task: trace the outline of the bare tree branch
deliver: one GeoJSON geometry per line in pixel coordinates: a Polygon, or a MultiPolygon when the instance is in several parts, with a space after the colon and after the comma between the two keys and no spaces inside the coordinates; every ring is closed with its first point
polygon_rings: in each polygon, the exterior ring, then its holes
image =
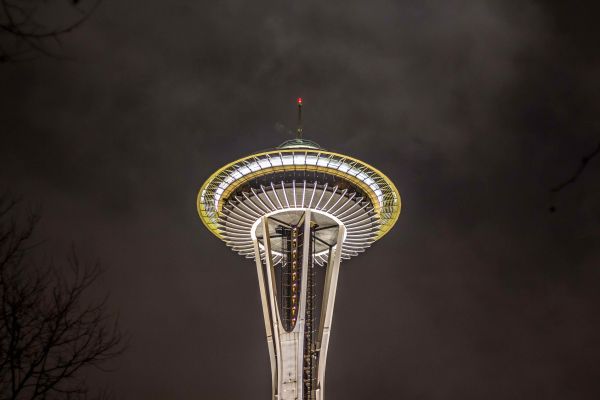
{"type": "Polygon", "coordinates": [[[49,49],[52,41],[61,48],[61,37],[78,28],[87,21],[99,5],[101,0],[93,0],[88,7],[83,7],[80,0],[68,0],[61,2],[54,0],[0,0],[0,62],[16,62],[29,60],[35,53],[57,58],[61,56],[49,49]],[[43,8],[47,9],[49,5],[54,7],[57,14],[65,14],[64,5],[68,5],[71,14],[76,14],[65,24],[52,23],[46,13],[41,12],[43,8]]]}
{"type": "Polygon", "coordinates": [[[600,143],[598,143],[596,149],[586,156],[583,157],[579,166],[572,176],[568,179],[562,183],[551,189],[551,192],[558,192],[563,189],[567,186],[575,182],[583,172],[590,161],[600,153],[600,143]]]}
{"type": "MultiPolygon", "coordinates": [[[[90,391],[82,373],[88,367],[102,368],[105,363],[124,352],[124,341],[116,320],[107,310],[107,297],[94,301],[90,300],[89,291],[103,271],[98,264],[87,266],[81,263],[74,248],[68,258],[66,267],[60,268],[53,265],[40,265],[33,256],[32,250],[35,245],[33,235],[39,219],[38,215],[32,214],[21,224],[18,215],[18,202],[5,196],[0,196],[0,400],[41,399],[61,398],[82,400],[89,398],[90,391]]],[[[109,392],[102,392],[98,398],[105,399],[110,397],[109,392]]]]}

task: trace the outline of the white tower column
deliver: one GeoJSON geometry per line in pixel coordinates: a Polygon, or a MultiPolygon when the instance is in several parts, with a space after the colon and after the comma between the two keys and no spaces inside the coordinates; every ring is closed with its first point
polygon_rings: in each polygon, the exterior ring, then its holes
{"type": "Polygon", "coordinates": [[[318,333],[315,344],[317,365],[315,369],[316,383],[312,393],[303,393],[304,387],[305,325],[309,263],[313,256],[309,252],[311,248],[311,209],[304,209],[303,229],[302,264],[300,284],[300,295],[297,318],[292,331],[286,331],[279,309],[274,260],[269,231],[269,216],[261,217],[262,235],[262,250],[258,238],[253,238],[257,271],[272,375],[273,400],[282,400],[323,399],[326,357],[331,329],[333,310],[341,257],[342,242],[345,235],[345,227],[339,224],[336,244],[330,249],[326,273],[318,333]],[[264,255],[264,263],[260,258],[264,255]]]}

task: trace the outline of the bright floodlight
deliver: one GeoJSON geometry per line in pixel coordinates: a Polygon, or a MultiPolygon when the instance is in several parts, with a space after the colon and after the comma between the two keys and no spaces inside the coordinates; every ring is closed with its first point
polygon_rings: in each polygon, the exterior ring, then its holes
{"type": "MultiPolygon", "coordinates": [[[[236,252],[255,261],[257,271],[271,365],[273,400],[323,400],[325,367],[340,262],[362,252],[391,229],[400,214],[400,195],[392,182],[382,173],[368,164],[351,157],[327,151],[314,142],[301,138],[302,129],[299,123],[298,139],[288,140],[275,149],[249,155],[220,168],[202,186],[198,195],[197,205],[200,218],[207,228],[236,252]]],[[[299,113],[303,101],[298,98],[299,113]]]]}

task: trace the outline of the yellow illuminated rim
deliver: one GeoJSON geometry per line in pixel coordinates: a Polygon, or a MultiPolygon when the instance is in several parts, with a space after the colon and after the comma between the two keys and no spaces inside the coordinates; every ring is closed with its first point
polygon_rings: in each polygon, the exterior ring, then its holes
{"type": "Polygon", "coordinates": [[[304,149],[276,149],[254,154],[239,159],[224,166],[211,175],[200,188],[197,198],[197,208],[202,223],[214,234],[222,240],[218,226],[218,221],[225,199],[244,183],[258,176],[274,173],[298,170],[322,172],[342,178],[354,184],[368,195],[374,207],[374,212],[380,219],[380,229],[375,239],[375,241],[387,234],[396,222],[399,216],[401,208],[401,197],[393,182],[385,175],[375,168],[366,163],[355,158],[337,153],[322,150],[304,149]],[[258,170],[242,176],[230,183],[220,196],[216,211],[214,204],[214,188],[219,186],[225,178],[229,177],[231,171],[267,156],[275,155],[280,157],[285,153],[292,153],[292,155],[316,156],[320,158],[326,155],[330,160],[334,159],[340,163],[345,162],[354,168],[368,175],[379,187],[382,193],[383,200],[381,205],[378,196],[372,188],[363,181],[352,175],[334,168],[327,166],[307,164],[297,164],[262,167],[258,170]],[[202,201],[202,194],[206,193],[204,201],[202,201]]]}

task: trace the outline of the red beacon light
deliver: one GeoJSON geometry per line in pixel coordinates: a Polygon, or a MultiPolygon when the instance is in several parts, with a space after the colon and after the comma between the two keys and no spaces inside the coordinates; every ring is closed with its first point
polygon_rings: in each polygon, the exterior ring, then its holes
{"type": "Polygon", "coordinates": [[[302,99],[300,96],[297,100],[297,103],[300,105],[302,105],[302,99]]]}

